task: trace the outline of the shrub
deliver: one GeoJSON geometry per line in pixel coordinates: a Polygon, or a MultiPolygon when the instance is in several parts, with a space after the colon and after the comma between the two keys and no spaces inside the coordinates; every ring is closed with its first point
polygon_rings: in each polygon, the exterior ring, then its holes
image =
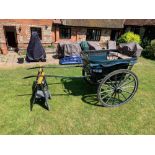
{"type": "Polygon", "coordinates": [[[124,43],[135,42],[139,44],[141,43],[141,40],[140,35],[136,34],[135,34],[132,32],[128,32],[124,33],[124,34],[119,37],[121,38],[118,38],[117,43],[124,43]]]}
{"type": "Polygon", "coordinates": [[[151,40],[151,46],[155,46],[155,39],[153,40],[151,40]]]}
{"type": "Polygon", "coordinates": [[[147,46],[145,48],[142,53],[143,56],[147,58],[154,59],[155,59],[155,40],[152,40],[150,44],[147,46]]]}
{"type": "Polygon", "coordinates": [[[152,59],[155,59],[155,47],[149,46],[148,46],[143,50],[142,54],[144,57],[152,59]]]}
{"type": "Polygon", "coordinates": [[[146,37],[144,38],[143,39],[141,45],[145,50],[146,45],[147,46],[150,46],[151,44],[151,40],[146,37]]]}

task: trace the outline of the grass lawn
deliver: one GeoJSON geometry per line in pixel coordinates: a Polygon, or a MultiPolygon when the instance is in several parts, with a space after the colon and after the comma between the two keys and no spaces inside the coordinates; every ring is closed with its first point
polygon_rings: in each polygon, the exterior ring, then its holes
{"type": "MultiPolygon", "coordinates": [[[[53,99],[48,101],[52,109],[49,111],[45,110],[44,108],[36,104],[35,104],[31,113],[29,109],[30,106],[31,88],[34,78],[23,80],[23,77],[37,73],[37,70],[27,70],[24,68],[12,69],[1,69],[0,72],[0,134],[155,134],[155,61],[148,60],[143,58],[140,58],[138,63],[134,66],[133,70],[139,78],[139,88],[134,98],[128,103],[116,108],[108,108],[95,106],[96,102],[96,89],[89,85],[82,79],[74,79],[72,80],[68,79],[48,78],[49,88],[53,95],[53,99]]],[[[50,74],[72,76],[81,75],[81,68],[71,68],[69,69],[45,69],[46,73],[50,74]]]]}

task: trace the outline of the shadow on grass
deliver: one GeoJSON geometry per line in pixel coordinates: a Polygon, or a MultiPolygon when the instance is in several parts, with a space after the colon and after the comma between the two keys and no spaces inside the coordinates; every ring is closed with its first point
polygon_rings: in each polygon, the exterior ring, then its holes
{"type": "MultiPolygon", "coordinates": [[[[52,94],[52,96],[69,96],[69,94],[52,94]]],[[[17,97],[28,96],[32,96],[32,94],[21,94],[16,96],[19,96],[17,97]]]]}
{"type": "Polygon", "coordinates": [[[35,103],[33,104],[33,100],[32,94],[21,94],[16,96],[19,96],[17,97],[27,96],[31,96],[30,99],[30,110],[31,112],[33,108],[34,107],[32,106],[36,104],[47,110],[49,109],[45,106],[45,99],[39,99],[41,100],[37,99],[35,103]]]}
{"type": "Polygon", "coordinates": [[[103,106],[99,104],[99,102],[97,98],[97,94],[90,94],[88,95],[83,95],[81,99],[82,99],[82,101],[88,104],[95,106],[103,107],[103,106]]]}
{"type": "MultiPolygon", "coordinates": [[[[100,106],[97,97],[97,86],[95,85],[91,85],[87,83],[84,79],[78,78],[80,79],[72,78],[74,79],[68,78],[62,78],[61,81],[61,83],[64,87],[64,95],[63,93],[61,94],[52,94],[52,96],[67,96],[71,95],[76,96],[82,96],[81,99],[83,102],[88,104],[96,106],[100,106]]],[[[44,103],[44,101],[38,101],[34,104],[37,104],[42,107],[46,109],[47,109],[47,108],[44,103]]],[[[31,94],[23,94],[19,95],[16,96],[24,96],[33,95],[31,94]]],[[[30,104],[32,101],[32,99],[30,99],[30,104]]],[[[59,83],[53,83],[56,84],[61,84],[59,83]]],[[[52,86],[52,83],[51,84],[52,86]]],[[[61,98],[60,99],[61,101],[61,98]]]]}
{"type": "MultiPolygon", "coordinates": [[[[59,85],[61,83],[58,82],[56,83],[48,83],[48,85],[59,85]]],[[[22,86],[27,86],[25,87],[30,86],[33,84],[22,84],[22,86]]]]}
{"type": "MultiPolygon", "coordinates": [[[[45,104],[45,98],[36,99],[34,104],[33,102],[33,98],[32,94],[21,94],[16,96],[19,96],[17,97],[27,96],[31,96],[30,99],[30,111],[32,111],[33,107],[35,104],[38,105],[43,108],[47,110],[49,110],[47,106],[45,104]]],[[[52,94],[52,96],[69,96],[69,94],[52,94]]]]}
{"type": "Polygon", "coordinates": [[[82,96],[82,98],[81,98],[83,102],[88,104],[96,106],[100,106],[97,97],[97,86],[88,84],[84,79],[75,79],[63,78],[61,81],[61,82],[64,86],[65,89],[64,92],[74,96],[82,96]]]}
{"type": "Polygon", "coordinates": [[[21,95],[16,95],[20,97],[21,96],[29,96],[33,94],[19,94],[21,95]]]}

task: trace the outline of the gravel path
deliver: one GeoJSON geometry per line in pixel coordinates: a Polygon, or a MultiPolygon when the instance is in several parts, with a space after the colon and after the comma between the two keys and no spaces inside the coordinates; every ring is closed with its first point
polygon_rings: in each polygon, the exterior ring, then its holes
{"type": "Polygon", "coordinates": [[[23,64],[19,64],[18,62],[18,58],[20,57],[17,53],[13,52],[8,52],[10,53],[5,56],[1,55],[0,64],[0,68],[13,68],[22,67],[31,66],[42,65],[55,64],[59,64],[59,60],[54,58],[53,59],[54,54],[46,54],[47,57],[46,62],[36,62],[28,63],[24,62],[23,64]]]}

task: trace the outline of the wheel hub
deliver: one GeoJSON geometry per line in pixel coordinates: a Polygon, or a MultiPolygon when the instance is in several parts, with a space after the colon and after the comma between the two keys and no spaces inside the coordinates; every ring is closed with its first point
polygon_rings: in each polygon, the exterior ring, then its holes
{"type": "Polygon", "coordinates": [[[122,89],[120,88],[115,88],[114,92],[119,93],[123,92],[122,91],[122,89]]]}

